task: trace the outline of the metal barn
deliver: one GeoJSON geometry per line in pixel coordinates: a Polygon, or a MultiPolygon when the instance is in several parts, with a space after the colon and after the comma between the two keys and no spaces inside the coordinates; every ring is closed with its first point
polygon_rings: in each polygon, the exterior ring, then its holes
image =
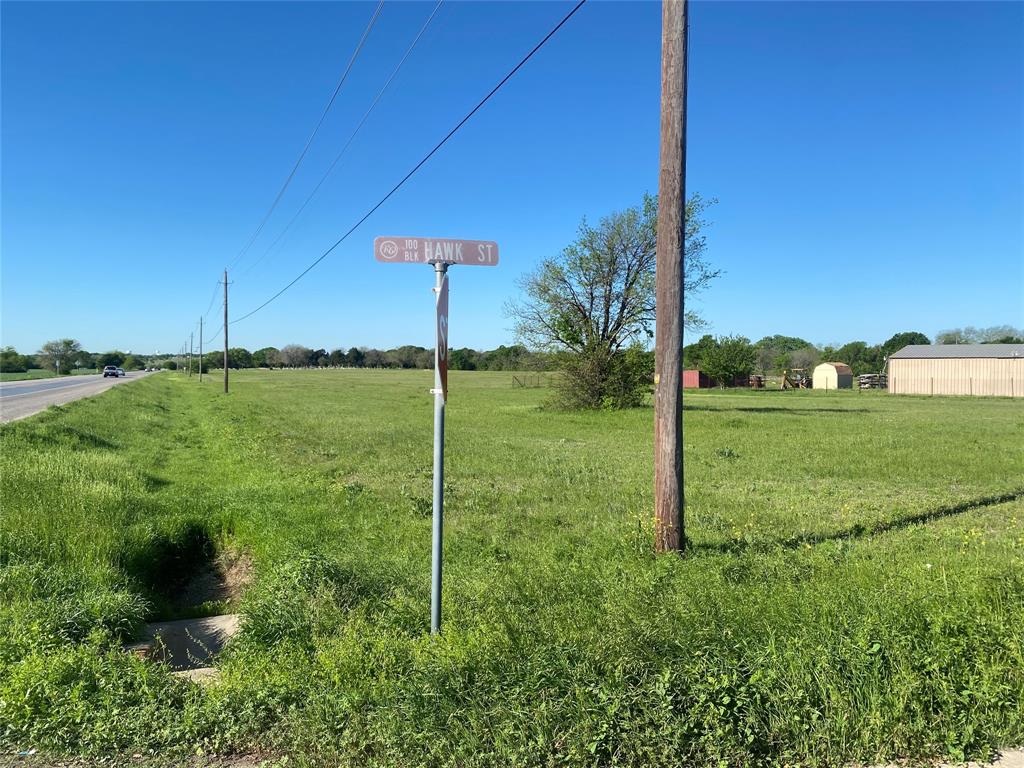
{"type": "Polygon", "coordinates": [[[851,367],[841,362],[826,362],[815,366],[812,377],[812,388],[825,390],[846,389],[851,389],[853,385],[853,375],[851,367]]]}
{"type": "Polygon", "coordinates": [[[962,345],[909,345],[888,357],[888,387],[890,393],[899,394],[994,396],[1024,397],[1024,344],[966,344],[962,345]]]}

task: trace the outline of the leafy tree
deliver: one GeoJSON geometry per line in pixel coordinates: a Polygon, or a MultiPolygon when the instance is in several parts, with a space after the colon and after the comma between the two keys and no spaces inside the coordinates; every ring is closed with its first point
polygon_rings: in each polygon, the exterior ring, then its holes
{"type": "Polygon", "coordinates": [[[264,347],[253,352],[251,358],[253,367],[272,367],[277,364],[278,349],[274,347],[264,347]]]}
{"type": "Polygon", "coordinates": [[[715,346],[707,351],[702,357],[702,370],[723,387],[730,385],[739,377],[747,377],[754,369],[757,362],[757,351],[747,338],[740,336],[726,336],[717,338],[715,346]]]}
{"type": "Polygon", "coordinates": [[[703,356],[710,350],[714,348],[716,344],[714,337],[709,334],[705,334],[697,342],[683,347],[683,365],[685,369],[700,369],[703,356]]]}
{"type": "Polygon", "coordinates": [[[177,362],[171,359],[167,359],[162,362],[161,367],[166,370],[177,370],[177,362]]]}
{"type": "Polygon", "coordinates": [[[452,370],[477,370],[477,363],[478,353],[474,350],[467,348],[449,350],[449,365],[452,370]]]}
{"type": "Polygon", "coordinates": [[[15,372],[23,372],[27,370],[27,362],[25,356],[18,354],[14,347],[7,346],[0,349],[0,372],[14,373],[15,372]]]}
{"type": "Polygon", "coordinates": [[[813,346],[810,342],[798,337],[793,337],[781,335],[775,335],[764,337],[754,344],[755,349],[768,348],[775,350],[781,353],[791,352],[813,346]]]}
{"type": "Polygon", "coordinates": [[[346,365],[347,359],[344,350],[340,349],[331,350],[329,357],[329,365],[336,367],[340,367],[346,365]]]}
{"type": "Polygon", "coordinates": [[[927,345],[931,343],[930,339],[925,335],[917,331],[896,333],[880,346],[884,359],[908,345],[927,345]]]}
{"type": "Polygon", "coordinates": [[[884,358],[881,345],[870,346],[862,341],[848,342],[836,351],[834,357],[828,362],[840,362],[848,364],[855,375],[863,373],[873,373],[881,371],[884,366],[884,358]]]}
{"type": "Polygon", "coordinates": [[[125,357],[121,367],[122,367],[126,370],[140,370],[146,367],[144,362],[138,357],[134,355],[129,355],[125,357]]]}
{"type": "Polygon", "coordinates": [[[386,367],[387,362],[384,353],[379,350],[373,349],[367,349],[363,351],[363,363],[365,368],[379,368],[386,367]]]}
{"type": "MultiPolygon", "coordinates": [[[[581,406],[605,401],[608,389],[619,384],[611,381],[601,383],[600,375],[612,376],[629,362],[614,358],[624,350],[651,338],[655,315],[655,277],[657,204],[654,198],[646,194],[641,205],[604,216],[595,228],[583,219],[576,240],[558,254],[544,258],[536,269],[521,280],[522,300],[507,305],[507,314],[514,319],[517,336],[532,348],[559,353],[568,390],[591,389],[576,400],[581,406]]],[[[687,201],[685,213],[684,286],[687,299],[704,289],[719,273],[706,262],[703,213],[709,204],[698,195],[687,201]]],[[[684,318],[689,328],[699,327],[701,319],[690,309],[684,318]]]]}
{"type": "Polygon", "coordinates": [[[110,365],[121,367],[125,359],[125,354],[117,351],[112,351],[98,355],[96,361],[96,365],[101,368],[110,365]]]}
{"type": "Polygon", "coordinates": [[[971,326],[967,326],[963,328],[957,328],[941,332],[936,336],[936,344],[993,343],[1017,343],[1013,341],[1001,341],[1005,339],[1019,339],[1024,338],[1024,329],[1020,329],[1010,325],[999,325],[981,329],[971,326]]]}
{"type": "Polygon", "coordinates": [[[811,345],[792,351],[788,353],[788,367],[797,368],[810,369],[817,365],[821,358],[821,354],[817,348],[811,345]]]}
{"type": "MultiPolygon", "coordinates": [[[[251,353],[245,348],[236,347],[228,349],[228,364],[231,369],[251,368],[253,366],[251,353]]],[[[223,367],[223,353],[221,353],[221,361],[217,367],[223,367]]]]}
{"type": "Polygon", "coordinates": [[[302,367],[308,365],[313,351],[307,347],[295,344],[290,344],[280,349],[280,354],[282,365],[290,367],[302,367]]]}
{"type": "Polygon", "coordinates": [[[52,369],[57,373],[70,373],[81,350],[81,345],[77,340],[65,338],[44,343],[36,356],[44,367],[52,369]]]}

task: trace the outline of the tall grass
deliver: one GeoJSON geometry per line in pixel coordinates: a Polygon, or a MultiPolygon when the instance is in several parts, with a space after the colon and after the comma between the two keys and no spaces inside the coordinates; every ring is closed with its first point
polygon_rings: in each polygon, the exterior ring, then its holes
{"type": "Polygon", "coordinates": [[[310,765],[833,765],[898,757],[975,757],[1024,738],[1024,409],[1014,401],[892,397],[879,393],[700,393],[686,396],[687,556],[652,556],[650,410],[572,414],[541,409],[544,391],[512,388],[509,374],[453,373],[447,444],[444,634],[428,636],[431,436],[430,374],[423,371],[248,372],[234,378],[231,396],[179,376],[153,377],[0,429],[0,743],[73,754],[152,749],[168,756],[193,751],[271,750],[310,765]],[[212,546],[245,549],[256,559],[257,579],[244,598],[244,632],[221,661],[221,680],[201,690],[119,652],[117,643],[158,609],[160,588],[181,578],[212,546]]]}

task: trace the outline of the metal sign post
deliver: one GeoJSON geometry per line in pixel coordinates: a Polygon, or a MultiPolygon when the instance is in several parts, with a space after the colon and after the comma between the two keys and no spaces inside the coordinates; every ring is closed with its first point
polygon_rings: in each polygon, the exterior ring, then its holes
{"type": "Polygon", "coordinates": [[[448,291],[447,265],[442,262],[435,262],[436,288],[436,337],[434,403],[433,488],[432,532],[431,611],[431,631],[434,635],[440,631],[441,621],[441,600],[444,474],[444,425],[447,390],[448,349],[447,342],[448,291]]]}
{"type": "Polygon", "coordinates": [[[435,329],[436,335],[434,388],[430,391],[434,398],[433,496],[431,586],[431,634],[437,634],[441,627],[443,540],[444,453],[444,424],[448,385],[449,346],[448,339],[448,268],[452,265],[496,266],[498,262],[498,246],[492,241],[483,241],[418,238],[378,237],[374,242],[375,260],[385,263],[412,263],[433,265],[435,273],[435,329]]]}

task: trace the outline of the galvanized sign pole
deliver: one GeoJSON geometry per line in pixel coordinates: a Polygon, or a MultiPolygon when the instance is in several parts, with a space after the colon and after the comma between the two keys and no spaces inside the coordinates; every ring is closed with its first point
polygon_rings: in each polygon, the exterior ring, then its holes
{"type": "Polygon", "coordinates": [[[435,261],[436,288],[436,335],[434,403],[433,488],[432,533],[431,612],[431,632],[435,634],[441,630],[441,604],[444,474],[444,427],[447,384],[448,351],[447,342],[448,290],[447,264],[435,261]]]}
{"type": "Polygon", "coordinates": [[[498,246],[492,241],[480,241],[420,238],[377,237],[374,242],[375,260],[385,263],[415,263],[433,265],[435,274],[435,325],[436,339],[433,394],[434,399],[433,493],[431,587],[431,634],[438,634],[441,626],[443,538],[444,456],[444,426],[447,395],[449,353],[448,332],[448,268],[452,265],[496,266],[498,262],[498,246]]]}

